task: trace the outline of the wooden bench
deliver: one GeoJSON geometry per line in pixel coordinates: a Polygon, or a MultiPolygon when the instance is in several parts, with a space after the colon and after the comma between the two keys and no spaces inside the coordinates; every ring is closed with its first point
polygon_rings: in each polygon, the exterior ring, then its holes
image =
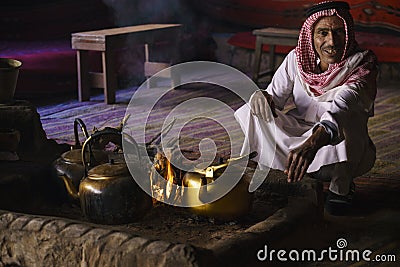
{"type": "MultiPolygon", "coordinates": [[[[286,54],[297,45],[299,30],[295,29],[289,29],[268,27],[263,29],[257,29],[251,32],[241,32],[234,35],[228,40],[229,44],[235,47],[241,47],[255,52],[255,59],[253,65],[253,70],[252,77],[253,81],[257,83],[261,78],[268,75],[272,76],[275,70],[275,56],[277,53],[282,54],[286,54]],[[269,65],[268,69],[261,72],[260,67],[261,57],[263,52],[269,52],[269,65]]],[[[400,36],[396,35],[371,32],[366,32],[356,31],[355,34],[356,39],[362,49],[371,49],[376,55],[379,63],[384,63],[399,69],[400,57],[400,36]]]]}
{"type": "Polygon", "coordinates": [[[254,30],[253,33],[256,37],[255,54],[255,59],[253,67],[253,75],[252,77],[253,81],[257,83],[259,79],[267,75],[271,75],[272,76],[275,70],[275,45],[292,46],[296,46],[298,40],[299,32],[298,30],[278,28],[269,27],[267,28],[254,30]],[[264,43],[265,44],[269,45],[269,68],[261,73],[260,71],[260,66],[263,47],[264,43]]]}
{"type": "MultiPolygon", "coordinates": [[[[110,104],[115,103],[115,92],[117,88],[117,78],[115,66],[115,58],[114,51],[127,44],[124,42],[129,38],[137,44],[151,44],[158,40],[167,40],[171,42],[171,47],[176,48],[175,44],[179,38],[181,28],[181,24],[148,24],[91,31],[84,32],[72,33],[72,48],[76,50],[77,56],[78,84],[78,97],[79,101],[86,101],[90,99],[90,87],[104,88],[104,99],[105,103],[110,104]],[[89,72],[88,51],[97,51],[101,52],[102,58],[102,72],[89,72]]],[[[155,71],[161,69],[157,68],[151,68],[155,71]]],[[[150,75],[149,70],[145,75],[150,75]]],[[[160,65],[164,67],[167,65],[160,65]]]]}

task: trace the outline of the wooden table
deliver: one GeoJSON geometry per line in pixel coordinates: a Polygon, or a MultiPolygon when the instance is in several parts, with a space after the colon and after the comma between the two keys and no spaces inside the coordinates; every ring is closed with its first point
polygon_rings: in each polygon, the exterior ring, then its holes
{"type": "Polygon", "coordinates": [[[141,44],[151,44],[156,40],[169,40],[176,43],[181,29],[181,24],[149,24],[145,25],[141,25],[90,31],[84,32],[72,33],[72,48],[77,50],[78,89],[78,95],[79,101],[86,101],[90,99],[90,87],[104,88],[104,99],[107,104],[115,103],[115,92],[117,88],[117,75],[115,67],[115,61],[114,50],[120,48],[125,45],[125,42],[128,37],[136,43],[141,44]],[[99,51],[102,55],[102,73],[97,73],[89,72],[88,51],[99,51]]]}
{"type": "Polygon", "coordinates": [[[268,27],[263,29],[257,29],[253,31],[253,34],[256,35],[255,58],[253,69],[253,81],[257,83],[260,78],[268,75],[272,76],[275,70],[275,45],[292,46],[296,46],[298,40],[299,32],[298,30],[279,28],[268,27]],[[264,44],[270,45],[269,54],[269,67],[266,71],[260,72],[260,67],[262,52],[262,48],[264,44]]]}

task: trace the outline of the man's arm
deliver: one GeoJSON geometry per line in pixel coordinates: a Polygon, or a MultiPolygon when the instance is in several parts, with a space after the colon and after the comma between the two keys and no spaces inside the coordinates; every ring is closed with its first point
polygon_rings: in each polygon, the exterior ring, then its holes
{"type": "Polygon", "coordinates": [[[280,66],[279,66],[266,90],[258,90],[254,92],[250,99],[250,106],[252,114],[266,121],[272,120],[272,117],[269,108],[271,108],[272,115],[276,118],[275,108],[282,110],[288,98],[289,98],[293,91],[294,79],[296,75],[296,65],[295,54],[292,50],[285,58],[280,66]]]}
{"type": "Polygon", "coordinates": [[[329,133],[325,129],[323,126],[317,126],[312,134],[303,144],[291,151],[289,153],[285,170],[284,172],[288,177],[287,179],[289,183],[299,181],[303,178],[306,173],[309,166],[314,159],[317,152],[320,148],[330,143],[331,137],[329,133]]]}

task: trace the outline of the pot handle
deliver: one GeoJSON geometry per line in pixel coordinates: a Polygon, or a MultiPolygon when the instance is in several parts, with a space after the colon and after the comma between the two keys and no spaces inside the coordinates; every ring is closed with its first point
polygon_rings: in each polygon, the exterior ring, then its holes
{"type": "Polygon", "coordinates": [[[75,118],[74,123],[74,130],[75,144],[75,148],[77,148],[81,147],[80,141],[79,140],[78,129],[78,125],[79,125],[86,139],[90,138],[85,124],[80,118],[75,118]]]}
{"type": "Polygon", "coordinates": [[[244,160],[251,159],[257,156],[259,154],[255,151],[254,151],[249,154],[245,155],[235,158],[228,159],[227,162],[223,163],[219,165],[214,166],[210,166],[205,169],[203,169],[195,168],[194,171],[201,174],[205,175],[205,176],[210,178],[213,177],[213,172],[214,172],[219,169],[227,166],[230,164],[235,164],[239,162],[244,160]]]}
{"type": "MultiPolygon", "coordinates": [[[[93,141],[104,135],[115,135],[119,138],[121,138],[121,143],[122,145],[122,141],[123,133],[115,129],[111,128],[108,128],[101,131],[95,133],[89,136],[84,143],[82,147],[82,153],[81,151],[82,161],[85,168],[85,176],[87,175],[87,171],[88,167],[90,167],[93,154],[91,147],[93,141]],[[86,151],[86,147],[89,147],[89,162],[86,161],[85,152],[86,151]]],[[[133,138],[127,134],[123,135],[132,143],[135,148],[139,158],[139,163],[141,160],[140,153],[138,144],[137,143],[133,138]]]]}

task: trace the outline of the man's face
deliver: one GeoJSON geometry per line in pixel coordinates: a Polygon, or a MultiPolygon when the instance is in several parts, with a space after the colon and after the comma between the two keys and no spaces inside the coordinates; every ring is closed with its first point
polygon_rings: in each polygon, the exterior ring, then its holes
{"type": "Polygon", "coordinates": [[[344,51],[345,43],[345,30],[343,22],[339,17],[335,16],[330,16],[328,17],[322,17],[315,25],[313,35],[313,40],[314,48],[319,56],[320,61],[320,67],[323,72],[328,69],[329,64],[338,63],[341,59],[344,51]]]}

